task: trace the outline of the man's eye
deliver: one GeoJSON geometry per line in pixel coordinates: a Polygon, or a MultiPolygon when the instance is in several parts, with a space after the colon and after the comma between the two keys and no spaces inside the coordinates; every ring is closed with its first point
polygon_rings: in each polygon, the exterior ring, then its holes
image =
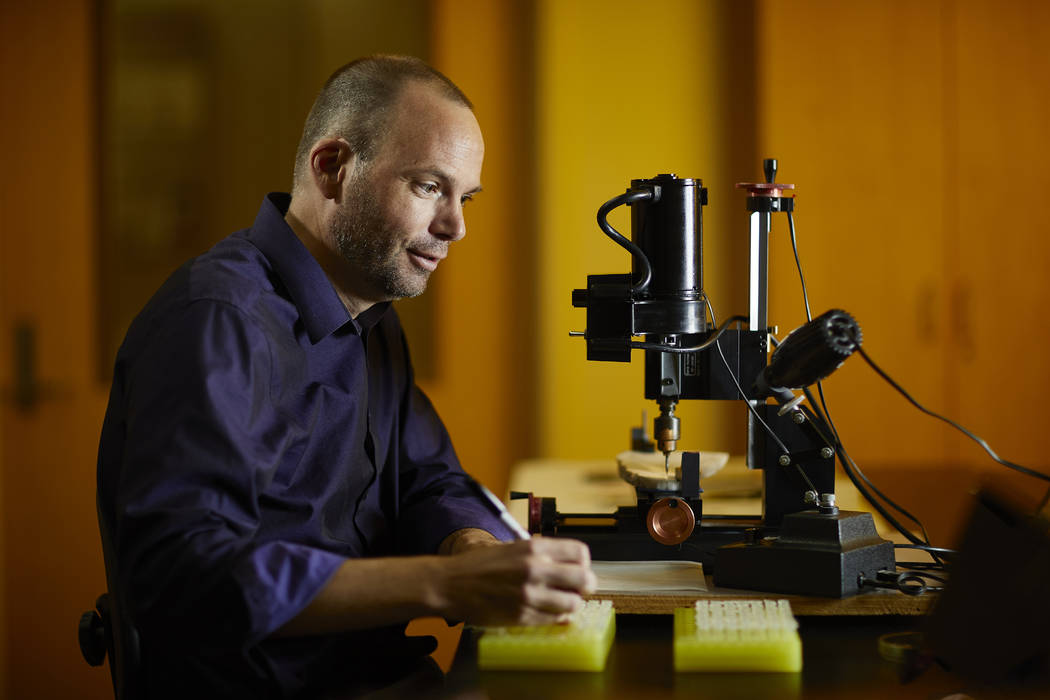
{"type": "Polygon", "coordinates": [[[417,183],[417,189],[424,194],[428,194],[429,195],[438,193],[440,188],[436,183],[429,182],[417,183]]]}
{"type": "Polygon", "coordinates": [[[461,199],[461,206],[465,205],[469,202],[473,200],[473,196],[471,195],[464,195],[461,199]]]}

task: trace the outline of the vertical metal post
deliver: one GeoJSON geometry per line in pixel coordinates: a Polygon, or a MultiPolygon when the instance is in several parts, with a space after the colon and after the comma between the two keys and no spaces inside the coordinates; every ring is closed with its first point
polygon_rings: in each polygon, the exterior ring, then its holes
{"type": "MultiPolygon", "coordinates": [[[[750,331],[763,334],[762,348],[766,345],[765,337],[770,326],[768,315],[768,280],[769,240],[773,212],[793,210],[793,198],[785,195],[785,191],[795,189],[793,184],[775,184],[777,161],[773,159],[764,159],[763,166],[766,183],[738,183],[737,188],[746,190],[749,194],[747,205],[749,216],[749,325],[750,331]]],[[[765,451],[765,433],[757,424],[754,415],[748,412],[748,438],[747,463],[750,468],[765,468],[770,457],[765,451]]],[[[758,408],[764,401],[751,400],[753,407],[758,408]]],[[[767,504],[767,499],[763,497],[763,509],[767,504]]]]}
{"type": "Polygon", "coordinates": [[[751,330],[764,332],[768,327],[768,244],[771,225],[771,216],[770,212],[754,211],[750,213],[749,285],[749,326],[751,330]]]}
{"type": "MultiPolygon", "coordinates": [[[[749,328],[753,331],[765,332],[768,327],[768,246],[771,223],[771,213],[761,211],[751,211],[749,219],[750,224],[749,249],[749,328]]],[[[746,464],[752,469],[763,468],[764,459],[758,442],[765,438],[761,428],[755,424],[755,418],[749,410],[748,419],[746,464]]],[[[752,405],[756,405],[760,402],[751,400],[752,405]]],[[[763,499],[763,512],[765,509],[765,499],[763,499]]]]}

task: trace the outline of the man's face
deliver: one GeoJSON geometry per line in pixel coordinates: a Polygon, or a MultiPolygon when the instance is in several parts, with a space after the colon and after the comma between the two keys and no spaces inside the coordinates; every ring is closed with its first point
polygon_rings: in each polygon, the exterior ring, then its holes
{"type": "Polygon", "coordinates": [[[331,220],[330,230],[339,251],[357,278],[354,285],[363,302],[375,302],[419,295],[424,291],[430,274],[447,254],[450,243],[466,235],[462,207],[480,188],[480,176],[483,157],[483,140],[471,110],[442,96],[435,88],[419,82],[407,85],[392,110],[390,127],[372,161],[363,163],[355,159],[344,187],[345,200],[331,220]]]}

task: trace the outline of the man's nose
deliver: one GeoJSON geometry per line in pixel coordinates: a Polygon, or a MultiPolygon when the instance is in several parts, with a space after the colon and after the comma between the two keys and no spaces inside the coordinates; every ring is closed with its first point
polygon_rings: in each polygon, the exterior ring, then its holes
{"type": "Polygon", "coordinates": [[[452,201],[439,210],[430,228],[432,234],[450,241],[457,241],[465,237],[466,229],[462,204],[457,201],[452,201]]]}

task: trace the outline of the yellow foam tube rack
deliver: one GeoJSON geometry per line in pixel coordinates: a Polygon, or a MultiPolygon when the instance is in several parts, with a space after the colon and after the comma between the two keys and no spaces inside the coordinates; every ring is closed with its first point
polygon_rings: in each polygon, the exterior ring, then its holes
{"type": "Polygon", "coordinates": [[[754,671],[799,672],[802,667],[801,643],[797,623],[786,600],[700,600],[691,608],[677,608],[674,613],[674,666],[676,671],[754,671]]]}
{"type": "Polygon", "coordinates": [[[574,613],[567,624],[558,625],[495,627],[484,628],[478,643],[478,666],[484,670],[541,670],[600,671],[604,670],[615,633],[615,612],[611,601],[590,600],[574,613]]]}

